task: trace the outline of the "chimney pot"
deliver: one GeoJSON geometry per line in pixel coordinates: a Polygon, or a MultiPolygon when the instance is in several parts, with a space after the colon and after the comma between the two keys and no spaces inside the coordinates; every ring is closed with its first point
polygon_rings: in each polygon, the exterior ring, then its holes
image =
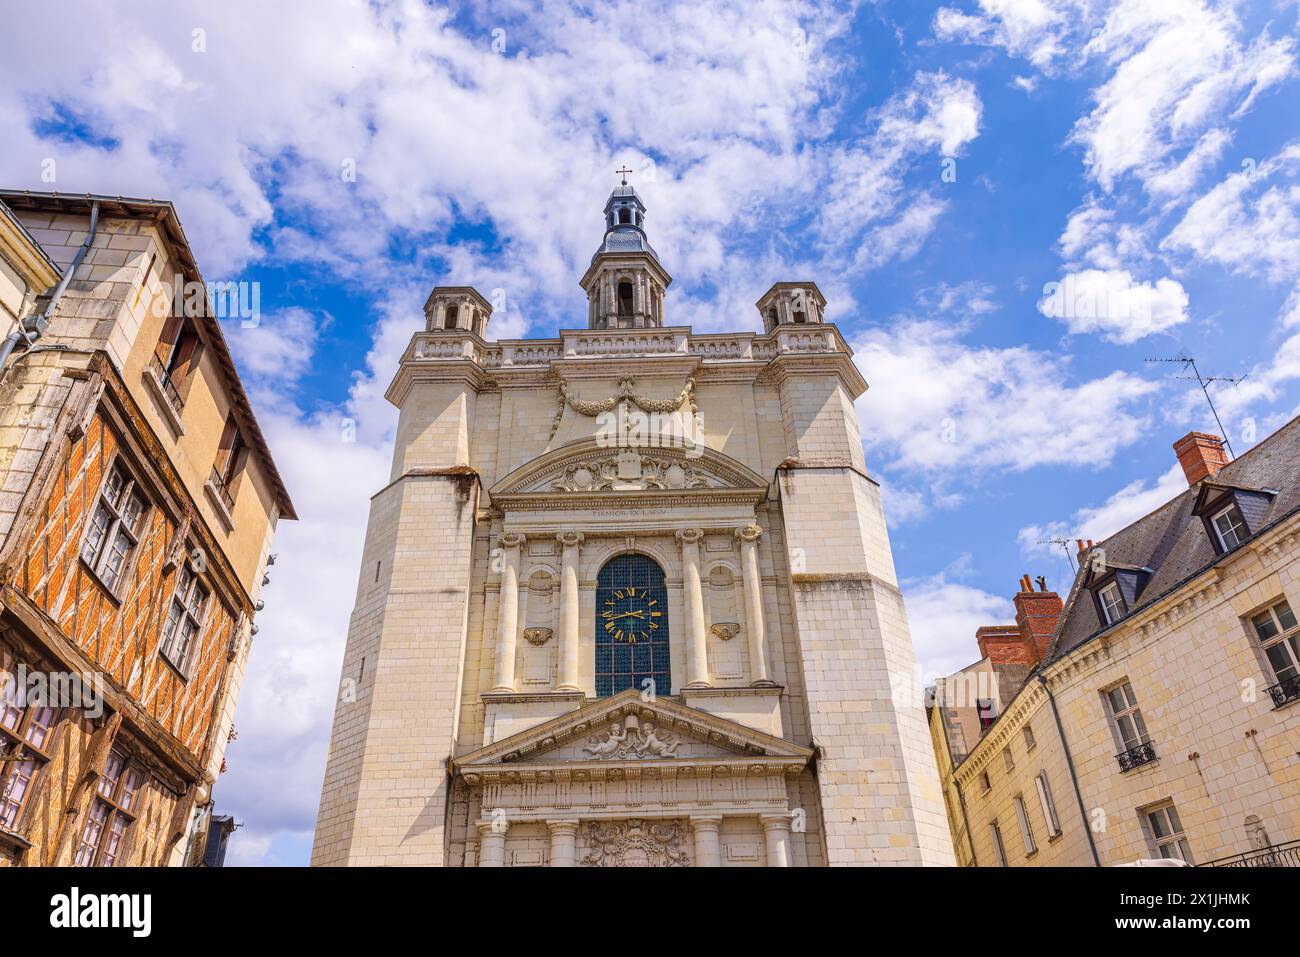
{"type": "Polygon", "coordinates": [[[1174,443],[1173,448],[1190,486],[1194,486],[1205,479],[1213,478],[1219,471],[1229,461],[1221,438],[1216,435],[1193,431],[1174,443]]]}

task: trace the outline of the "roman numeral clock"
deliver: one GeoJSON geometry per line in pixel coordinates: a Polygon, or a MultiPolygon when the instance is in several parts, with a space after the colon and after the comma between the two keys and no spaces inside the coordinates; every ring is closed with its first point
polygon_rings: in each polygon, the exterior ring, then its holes
{"type": "Polygon", "coordinates": [[[597,581],[596,690],[598,696],[607,696],[627,689],[648,690],[647,679],[653,681],[656,694],[669,693],[671,681],[666,587],[663,570],[649,557],[639,554],[625,554],[611,559],[601,571],[597,581]]]}

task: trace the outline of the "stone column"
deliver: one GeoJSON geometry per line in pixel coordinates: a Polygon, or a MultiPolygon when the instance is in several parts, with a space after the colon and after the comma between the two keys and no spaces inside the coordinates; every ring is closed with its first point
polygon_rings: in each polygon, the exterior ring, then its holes
{"type": "Polygon", "coordinates": [[[709,687],[704,600],[701,587],[699,545],[704,533],[698,527],[677,531],[676,536],[682,548],[687,637],[686,661],[687,671],[685,687],[709,687]]]}
{"type": "Polygon", "coordinates": [[[496,650],[493,692],[511,692],[515,690],[515,666],[519,603],[518,585],[521,547],[527,539],[523,534],[508,532],[499,537],[499,543],[502,549],[502,574],[499,598],[498,632],[496,650]]]}
{"type": "Polygon", "coordinates": [[[721,867],[720,828],[722,818],[719,814],[709,816],[691,816],[690,820],[694,839],[695,858],[694,867],[721,867]]]}
{"type": "Polygon", "coordinates": [[[476,823],[480,834],[480,843],[478,867],[500,867],[504,866],[505,839],[508,828],[508,821],[503,820],[481,820],[476,823]]]}
{"type": "Polygon", "coordinates": [[[580,603],[578,575],[579,548],[584,539],[583,533],[573,531],[565,531],[556,536],[562,547],[560,639],[559,691],[581,691],[579,684],[579,639],[580,603]]]}
{"type": "Polygon", "coordinates": [[[547,825],[550,832],[551,847],[550,854],[550,867],[572,867],[576,865],[576,834],[579,823],[577,820],[548,820],[547,825]]]}
{"type": "Polygon", "coordinates": [[[769,676],[765,647],[766,643],[761,584],[757,558],[757,544],[763,530],[755,524],[736,530],[736,537],[740,541],[742,574],[746,613],[748,655],[749,653],[751,686],[769,686],[773,684],[769,676]]]}
{"type": "Polygon", "coordinates": [[[790,867],[790,819],[788,814],[760,815],[766,838],[767,860],[767,867],[790,867]]]}

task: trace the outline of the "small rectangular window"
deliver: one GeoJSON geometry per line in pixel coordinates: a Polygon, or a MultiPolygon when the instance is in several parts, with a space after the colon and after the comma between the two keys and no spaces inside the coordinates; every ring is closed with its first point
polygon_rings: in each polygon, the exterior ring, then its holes
{"type": "Polygon", "coordinates": [[[178,567],[176,585],[164,628],[160,648],[161,654],[183,674],[187,674],[203,625],[209,592],[187,561],[178,567]]]}
{"type": "Polygon", "coordinates": [[[1123,617],[1126,609],[1124,599],[1117,583],[1111,582],[1099,590],[1098,594],[1106,624],[1113,624],[1123,617]]]}
{"type": "Polygon", "coordinates": [[[1152,840],[1159,857],[1163,859],[1178,859],[1192,864],[1189,846],[1174,804],[1170,803],[1147,811],[1145,815],[1152,840]]]}
{"type": "Polygon", "coordinates": [[[1300,630],[1297,626],[1297,620],[1288,602],[1284,600],[1253,616],[1250,621],[1277,683],[1269,692],[1278,707],[1300,697],[1300,630]]]}
{"type": "Polygon", "coordinates": [[[1032,855],[1037,849],[1035,840],[1033,835],[1032,828],[1022,796],[1018,795],[1013,799],[1026,856],[1032,855]]]}
{"type": "Polygon", "coordinates": [[[26,699],[14,676],[19,663],[9,650],[0,645],[0,756],[6,759],[0,761],[0,828],[13,831],[20,824],[23,810],[41,772],[49,762],[51,738],[60,716],[58,709],[26,699]]]}
{"type": "Polygon", "coordinates": [[[1234,504],[1213,515],[1212,523],[1222,549],[1226,551],[1235,547],[1247,538],[1249,534],[1243,517],[1238,505],[1234,504]]]}
{"type": "Polygon", "coordinates": [[[1130,750],[1150,741],[1147,730],[1130,683],[1126,682],[1109,690],[1106,695],[1120,740],[1125,750],[1130,750]]]}
{"type": "Polygon", "coordinates": [[[982,772],[979,777],[979,781],[983,793],[986,793],[991,790],[991,781],[988,772],[982,772]]]}
{"type": "Polygon", "coordinates": [[[1054,837],[1062,833],[1046,771],[1042,771],[1035,778],[1036,786],[1041,806],[1050,836],[1054,837]]]}
{"type": "Polygon", "coordinates": [[[995,853],[997,862],[997,866],[1004,867],[1008,866],[1006,854],[1002,836],[998,823],[995,821],[989,824],[991,838],[995,853]]]}
{"type": "Polygon", "coordinates": [[[1033,750],[1036,746],[1036,741],[1032,729],[1032,727],[1027,725],[1023,730],[1023,734],[1027,750],[1033,750]]]}
{"type": "Polygon", "coordinates": [[[1012,753],[1010,747],[1008,747],[1003,750],[1002,754],[1005,768],[1008,771],[1014,770],[1015,765],[1012,753]]]}
{"type": "Polygon", "coordinates": [[[95,573],[111,593],[115,593],[129,566],[131,557],[143,533],[148,504],[120,462],[115,462],[110,468],[87,526],[81,549],[81,558],[95,573]]]}
{"type": "Polygon", "coordinates": [[[244,466],[246,448],[234,414],[228,416],[218,447],[210,478],[210,485],[220,497],[228,513],[233,511],[237,479],[244,466]]]}
{"type": "Polygon", "coordinates": [[[77,867],[113,866],[124,857],[128,832],[135,817],[138,793],[145,780],[143,771],[129,763],[125,755],[114,748],[108,757],[96,789],[96,795],[83,826],[74,862],[77,867]]]}

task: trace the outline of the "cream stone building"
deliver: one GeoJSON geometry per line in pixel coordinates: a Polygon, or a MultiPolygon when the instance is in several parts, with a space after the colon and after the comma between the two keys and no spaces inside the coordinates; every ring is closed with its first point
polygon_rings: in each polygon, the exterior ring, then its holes
{"type": "Polygon", "coordinates": [[[980,628],[981,661],[940,684],[931,713],[931,724],[958,861],[975,866],[1109,866],[1149,859],[1176,859],[1198,865],[1262,867],[1300,866],[1300,565],[1300,419],[1295,419],[1235,460],[1228,461],[1219,437],[1193,432],[1174,445],[1189,482],[1188,490],[1104,541],[1080,543],[1080,569],[1065,602],[1022,579],[1017,626],[980,628]],[[972,673],[997,676],[995,693],[968,682],[972,673]]]}
{"type": "Polygon", "coordinates": [[[490,341],[491,303],[469,287],[435,287],[387,396],[401,410],[390,484],[373,496],[313,849],[314,865],[785,866],[953,863],[952,850],[922,703],[895,702],[891,689],[912,676],[915,662],[876,484],[866,470],[853,401],[867,388],[814,283],[777,283],[758,302],[764,333],[698,334],[667,321],[669,276],[645,236],[643,202],[625,182],[605,204],[605,236],[580,284],[587,295],[586,324],[546,340],[490,341]]]}

